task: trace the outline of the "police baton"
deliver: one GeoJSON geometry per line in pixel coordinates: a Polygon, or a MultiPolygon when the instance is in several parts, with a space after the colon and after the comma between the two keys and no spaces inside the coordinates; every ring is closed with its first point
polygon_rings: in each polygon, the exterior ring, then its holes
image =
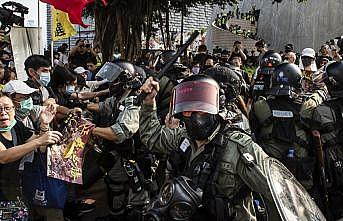
{"type": "MultiPolygon", "coordinates": [[[[192,42],[198,37],[199,33],[199,31],[194,31],[187,41],[180,47],[176,53],[171,59],[161,70],[157,75],[155,78],[156,81],[159,81],[165,74],[176,61],[187,49],[192,42]]],[[[144,92],[141,92],[137,97],[133,105],[140,106],[145,98],[148,94],[144,92]]]]}

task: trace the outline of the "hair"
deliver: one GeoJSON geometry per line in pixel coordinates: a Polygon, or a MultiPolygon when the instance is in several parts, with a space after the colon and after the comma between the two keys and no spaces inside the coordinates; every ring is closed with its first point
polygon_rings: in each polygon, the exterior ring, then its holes
{"type": "Polygon", "coordinates": [[[57,92],[57,88],[66,84],[69,82],[72,82],[76,80],[77,79],[75,75],[66,68],[61,66],[56,66],[51,76],[51,80],[50,85],[54,92],[57,92]]]}
{"type": "Polygon", "coordinates": [[[90,57],[86,60],[86,63],[93,63],[95,66],[97,63],[96,57],[92,56],[90,57]]]}
{"type": "Polygon", "coordinates": [[[78,39],[75,43],[76,47],[77,46],[79,42],[84,41],[84,39],[78,39]]]}
{"type": "Polygon", "coordinates": [[[26,72],[29,78],[31,77],[28,72],[28,69],[31,68],[37,71],[40,67],[49,67],[51,66],[50,62],[47,58],[42,55],[31,55],[26,59],[24,63],[25,69],[26,72]]]}
{"type": "Polygon", "coordinates": [[[11,56],[11,53],[8,52],[4,50],[1,50],[0,53],[0,57],[1,57],[6,54],[10,56],[11,56]]]}
{"type": "Polygon", "coordinates": [[[9,82],[10,81],[11,73],[15,73],[15,76],[17,80],[17,75],[16,71],[13,71],[15,70],[9,68],[5,68],[3,80],[2,78],[2,84],[5,84],[9,82]]]}
{"type": "Polygon", "coordinates": [[[266,45],[265,41],[262,39],[260,40],[255,43],[255,47],[265,47],[266,45]]]}
{"type": "Polygon", "coordinates": [[[198,50],[199,51],[205,51],[206,53],[207,49],[206,45],[199,45],[198,50]]]}
{"type": "Polygon", "coordinates": [[[234,43],[234,45],[239,44],[243,44],[239,41],[237,39],[234,43]]]}

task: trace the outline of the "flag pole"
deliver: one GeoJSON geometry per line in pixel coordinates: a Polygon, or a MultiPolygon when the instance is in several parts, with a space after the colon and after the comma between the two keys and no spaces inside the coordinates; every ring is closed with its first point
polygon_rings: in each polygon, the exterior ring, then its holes
{"type": "Polygon", "coordinates": [[[40,27],[41,29],[40,24],[40,0],[37,0],[38,16],[38,54],[41,54],[41,38],[40,33],[41,35],[40,27]]]}
{"type": "Polygon", "coordinates": [[[54,31],[52,27],[53,27],[54,18],[54,14],[53,12],[54,6],[50,5],[51,21],[51,45],[50,43],[51,47],[51,66],[54,67],[54,43],[53,39],[54,31]]]}

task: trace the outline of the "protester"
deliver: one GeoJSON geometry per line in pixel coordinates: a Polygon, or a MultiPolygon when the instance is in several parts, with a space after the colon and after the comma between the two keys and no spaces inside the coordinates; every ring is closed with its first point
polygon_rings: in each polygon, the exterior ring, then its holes
{"type": "Polygon", "coordinates": [[[70,50],[68,61],[69,59],[69,68],[73,69],[77,67],[82,67],[87,68],[86,62],[89,58],[94,57],[98,56],[97,55],[93,50],[91,47],[92,46],[84,41],[86,40],[80,39],[76,42],[76,43],[75,47],[70,50]]]}
{"type": "Polygon", "coordinates": [[[1,172],[1,177],[0,200],[4,201],[8,200],[13,201],[17,200],[17,197],[20,197],[20,181],[18,168],[22,157],[41,146],[44,146],[57,143],[61,138],[61,133],[54,131],[46,131],[48,132],[41,131],[39,136],[33,134],[33,132],[27,128],[19,121],[15,120],[15,108],[11,98],[3,95],[0,98],[0,158],[1,164],[0,168],[1,172]]]}
{"type": "MultiPolygon", "coordinates": [[[[49,107],[34,106],[30,94],[38,90],[29,87],[22,81],[16,80],[12,80],[5,85],[3,92],[5,93],[11,98],[15,108],[15,120],[22,122],[25,126],[33,131],[41,130],[42,131],[48,131],[50,127],[49,125],[53,119],[56,113],[55,106],[51,104],[49,107]]],[[[27,188],[31,188],[33,187],[27,184],[33,180],[41,178],[39,177],[35,177],[35,174],[30,173],[30,167],[33,161],[37,161],[34,163],[39,163],[41,155],[37,155],[33,150],[32,152],[25,155],[22,159],[20,163],[19,170],[23,171],[23,187],[26,191],[27,188]]],[[[30,215],[35,221],[40,217],[48,219],[52,219],[58,221],[63,221],[63,213],[61,209],[57,208],[48,208],[36,206],[33,204],[31,199],[29,199],[30,215]]],[[[62,181],[60,185],[65,185],[62,181]]],[[[45,152],[45,149],[41,149],[45,152]]],[[[41,167],[44,166],[40,164],[41,167]]],[[[25,196],[26,198],[29,196],[25,196]]]]}
{"type": "Polygon", "coordinates": [[[12,69],[8,68],[6,68],[4,73],[4,77],[3,78],[2,83],[5,84],[12,80],[16,80],[17,78],[16,72],[12,69]]]}
{"type": "Polygon", "coordinates": [[[94,81],[95,79],[95,77],[98,71],[99,71],[99,67],[97,65],[97,60],[93,57],[91,58],[86,61],[88,73],[87,79],[85,80],[90,81],[94,81]]]}
{"type": "Polygon", "coordinates": [[[245,53],[243,52],[242,47],[242,43],[239,41],[235,41],[233,45],[233,48],[231,52],[230,59],[232,59],[234,57],[240,57],[243,61],[247,60],[247,57],[245,53]]]}
{"type": "Polygon", "coordinates": [[[296,54],[293,52],[287,52],[284,57],[285,61],[292,64],[295,64],[296,60],[296,54]]]}
{"type": "Polygon", "coordinates": [[[63,66],[65,67],[68,63],[68,54],[67,52],[68,48],[68,44],[64,43],[59,47],[58,46],[58,50],[57,51],[59,55],[59,58],[58,65],[63,66]]]}
{"type": "Polygon", "coordinates": [[[28,79],[25,83],[31,87],[39,90],[33,94],[32,95],[33,103],[36,105],[43,105],[44,102],[50,97],[52,97],[52,92],[49,88],[48,86],[50,82],[51,77],[50,75],[51,69],[51,65],[48,59],[41,55],[31,55],[25,60],[24,64],[25,66],[25,70],[28,77],[28,79]]]}

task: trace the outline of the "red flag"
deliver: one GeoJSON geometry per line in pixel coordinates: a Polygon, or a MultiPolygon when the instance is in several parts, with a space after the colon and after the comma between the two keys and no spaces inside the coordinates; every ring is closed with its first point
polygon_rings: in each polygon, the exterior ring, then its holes
{"type": "MultiPolygon", "coordinates": [[[[65,12],[68,13],[69,18],[71,23],[76,24],[78,24],[85,28],[89,25],[84,24],[82,20],[82,13],[84,8],[89,4],[94,2],[96,0],[41,0],[41,1],[49,4],[54,6],[55,8],[65,12]]],[[[101,0],[105,7],[106,6],[107,6],[109,0],[101,0]]]]}

